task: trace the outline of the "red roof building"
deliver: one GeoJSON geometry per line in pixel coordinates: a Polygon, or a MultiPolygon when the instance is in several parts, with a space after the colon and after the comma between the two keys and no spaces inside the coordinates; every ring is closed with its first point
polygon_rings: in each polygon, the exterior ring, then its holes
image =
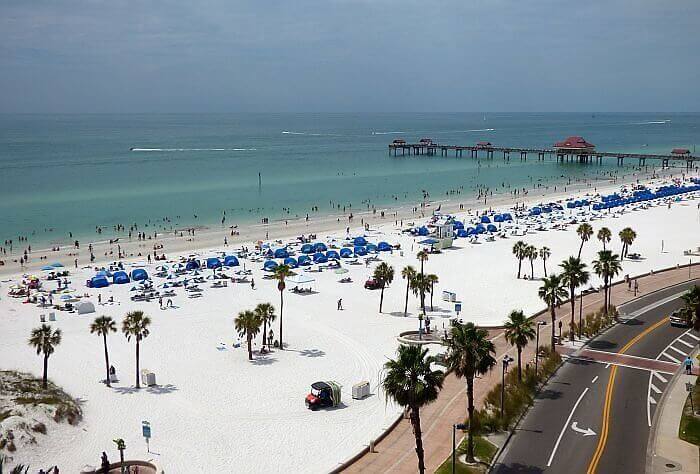
{"type": "Polygon", "coordinates": [[[591,151],[595,150],[595,145],[588,142],[582,137],[578,136],[569,136],[565,140],[554,143],[554,146],[557,150],[564,151],[582,152],[591,151]]]}
{"type": "Polygon", "coordinates": [[[671,153],[674,155],[688,155],[690,154],[690,150],[685,148],[674,148],[671,153]]]}

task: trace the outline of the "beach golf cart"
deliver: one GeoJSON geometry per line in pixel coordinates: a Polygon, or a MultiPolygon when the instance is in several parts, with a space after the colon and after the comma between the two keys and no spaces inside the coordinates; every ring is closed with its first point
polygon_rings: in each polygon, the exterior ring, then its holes
{"type": "Polygon", "coordinates": [[[341,386],[337,382],[329,381],[320,381],[312,384],[310,393],[306,395],[305,402],[307,409],[315,410],[324,407],[335,407],[341,402],[341,386]]]}

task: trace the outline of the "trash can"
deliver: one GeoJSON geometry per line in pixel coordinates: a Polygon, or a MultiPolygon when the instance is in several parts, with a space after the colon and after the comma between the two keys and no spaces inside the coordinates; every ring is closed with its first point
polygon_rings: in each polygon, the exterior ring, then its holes
{"type": "Polygon", "coordinates": [[[152,386],[156,385],[156,378],[155,374],[146,369],[142,369],[141,372],[141,383],[144,385],[148,386],[152,386]]]}
{"type": "Polygon", "coordinates": [[[370,392],[370,386],[368,381],[363,381],[353,385],[352,390],[352,399],[362,399],[368,396],[370,392]]]}

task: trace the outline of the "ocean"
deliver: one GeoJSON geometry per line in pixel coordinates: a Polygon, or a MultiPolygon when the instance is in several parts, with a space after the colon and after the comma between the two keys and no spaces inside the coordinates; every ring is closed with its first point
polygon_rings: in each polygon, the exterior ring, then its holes
{"type": "Polygon", "coordinates": [[[498,153],[493,160],[434,156],[393,157],[386,146],[397,137],[412,142],[427,136],[438,143],[467,145],[486,140],[496,145],[547,147],[568,135],[581,135],[603,151],[668,153],[674,147],[694,148],[700,129],[700,114],[645,113],[641,114],[533,114],[503,113],[403,114],[226,114],[16,115],[0,114],[0,241],[28,235],[33,245],[69,242],[69,232],[77,239],[97,239],[96,226],[108,229],[100,238],[113,234],[111,228],[117,224],[146,228],[220,225],[225,211],[226,226],[271,220],[338,213],[345,209],[381,208],[420,201],[425,191],[434,200],[445,199],[447,190],[462,188],[464,196],[475,197],[477,185],[503,191],[503,185],[530,188],[537,183],[554,184],[619,171],[613,158],[602,166],[538,161],[535,156],[522,163],[516,154],[506,163],[498,153]]]}

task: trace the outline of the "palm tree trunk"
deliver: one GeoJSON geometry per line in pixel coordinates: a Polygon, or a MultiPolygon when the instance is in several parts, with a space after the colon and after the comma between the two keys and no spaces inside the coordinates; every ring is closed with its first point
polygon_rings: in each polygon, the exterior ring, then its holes
{"type": "Polygon", "coordinates": [[[582,238],[580,246],[578,253],[578,257],[580,260],[581,256],[582,250],[584,244],[584,240],[582,238]]]}
{"type": "Polygon", "coordinates": [[[518,345],[517,348],[517,352],[518,372],[518,377],[519,381],[522,381],[522,370],[521,361],[522,347],[518,345]]]}
{"type": "Polygon", "coordinates": [[[410,284],[410,280],[411,279],[407,278],[407,286],[406,291],[405,302],[404,317],[407,317],[407,309],[409,296],[410,284]]]}
{"type": "Polygon", "coordinates": [[[266,317],[263,321],[262,343],[262,345],[263,349],[266,345],[267,341],[266,336],[267,338],[267,319],[266,317]]]}
{"type": "Polygon", "coordinates": [[[531,259],[530,261],[531,265],[531,279],[534,279],[534,260],[531,259]]]}
{"type": "Polygon", "coordinates": [[[555,329],[556,319],[555,306],[551,304],[550,308],[551,316],[551,347],[552,351],[555,351],[555,329]]]}
{"type": "Polygon", "coordinates": [[[416,448],[415,448],[418,459],[418,470],[420,474],[423,474],[425,471],[424,458],[424,451],[422,443],[422,436],[419,410],[418,406],[411,409],[411,414],[410,416],[415,438],[416,448]]]}
{"type": "Polygon", "coordinates": [[[283,340],[282,336],[283,326],[283,290],[280,290],[280,305],[279,326],[279,342],[280,350],[283,350],[283,340]]]}
{"type": "Polygon", "coordinates": [[[575,337],[574,332],[575,334],[575,289],[572,285],[570,288],[571,311],[570,336],[570,342],[574,342],[575,337]]]}
{"type": "Polygon", "coordinates": [[[468,412],[468,428],[467,447],[466,460],[469,464],[474,462],[474,445],[473,441],[474,431],[474,417],[473,388],[473,377],[467,377],[467,400],[468,404],[467,408],[468,412]]]}
{"type": "Polygon", "coordinates": [[[107,378],[106,379],[106,383],[108,387],[111,387],[111,383],[109,371],[109,361],[107,343],[106,334],[107,333],[103,334],[104,350],[105,355],[106,371],[107,378]]]}
{"type": "Polygon", "coordinates": [[[45,390],[47,387],[47,382],[48,362],[49,354],[44,352],[43,371],[42,386],[45,390]]]}
{"type": "Polygon", "coordinates": [[[139,339],[137,336],[136,341],[136,389],[140,388],[139,371],[140,361],[139,356],[140,358],[139,351],[139,339]]]}
{"type": "Polygon", "coordinates": [[[382,313],[383,300],[384,290],[384,286],[381,287],[380,299],[379,312],[382,313]]]}
{"type": "Polygon", "coordinates": [[[547,276],[546,261],[547,260],[543,259],[543,267],[544,275],[545,279],[547,276]]]}
{"type": "Polygon", "coordinates": [[[519,258],[518,272],[517,277],[519,280],[521,277],[521,272],[522,262],[522,258],[519,258]]]}
{"type": "Polygon", "coordinates": [[[248,354],[249,360],[252,360],[252,338],[250,334],[247,334],[247,338],[248,354]]]}
{"type": "Polygon", "coordinates": [[[434,312],[433,301],[434,285],[435,284],[431,283],[430,298],[431,313],[433,310],[434,312]]]}
{"type": "Polygon", "coordinates": [[[608,281],[607,274],[604,278],[604,311],[607,316],[608,310],[608,281]]]}

